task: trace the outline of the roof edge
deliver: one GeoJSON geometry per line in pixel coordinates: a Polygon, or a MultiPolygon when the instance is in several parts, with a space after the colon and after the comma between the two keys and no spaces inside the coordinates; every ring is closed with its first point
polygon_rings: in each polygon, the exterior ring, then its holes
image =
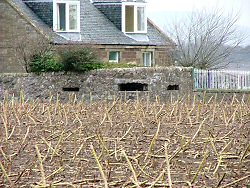
{"type": "Polygon", "coordinates": [[[101,46],[121,46],[136,47],[148,47],[163,48],[169,47],[171,45],[160,45],[144,44],[109,44],[103,43],[87,42],[66,42],[64,43],[52,43],[55,45],[59,45],[57,46],[64,45],[86,45],[101,46]]]}
{"type": "Polygon", "coordinates": [[[120,5],[123,3],[121,2],[92,2],[93,5],[120,5]]]}
{"type": "Polygon", "coordinates": [[[167,41],[169,41],[172,45],[176,46],[175,42],[170,38],[169,38],[165,32],[158,26],[149,18],[147,18],[148,22],[163,36],[166,40],[167,41]]]}

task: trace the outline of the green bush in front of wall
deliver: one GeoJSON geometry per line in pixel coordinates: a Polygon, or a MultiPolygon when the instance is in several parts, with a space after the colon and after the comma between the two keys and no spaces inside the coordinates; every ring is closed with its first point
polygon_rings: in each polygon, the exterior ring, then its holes
{"type": "Polygon", "coordinates": [[[46,51],[45,53],[32,55],[33,56],[29,65],[30,72],[34,72],[38,73],[45,72],[58,72],[62,71],[71,72],[86,72],[91,70],[102,69],[125,68],[129,68],[138,67],[138,65],[123,63],[108,63],[100,62],[97,57],[96,55],[91,49],[87,48],[76,48],[74,49],[66,49],[57,53],[57,54],[51,51],[46,51]]]}
{"type": "Polygon", "coordinates": [[[64,72],[65,71],[76,72],[84,72],[92,70],[97,69],[103,68],[103,64],[99,61],[96,55],[88,48],[79,48],[77,49],[70,50],[68,51],[64,51],[60,52],[61,63],[62,63],[64,72]]]}
{"type": "Polygon", "coordinates": [[[139,67],[139,66],[134,64],[120,63],[104,63],[103,68],[106,69],[121,68],[128,68],[139,67]]]}
{"type": "Polygon", "coordinates": [[[58,72],[63,71],[63,67],[61,63],[59,63],[55,57],[55,55],[51,52],[46,52],[48,53],[41,54],[37,54],[33,55],[33,56],[29,65],[30,72],[34,72],[38,73],[45,72],[58,72]]]}

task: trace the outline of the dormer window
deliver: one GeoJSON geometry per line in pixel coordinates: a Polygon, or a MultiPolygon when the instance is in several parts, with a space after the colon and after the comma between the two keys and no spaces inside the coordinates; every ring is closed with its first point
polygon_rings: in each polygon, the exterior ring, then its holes
{"type": "Polygon", "coordinates": [[[80,30],[80,2],[78,1],[71,1],[59,0],[54,2],[53,12],[54,16],[53,22],[54,30],[60,32],[79,32],[80,30]]]}
{"type": "Polygon", "coordinates": [[[122,10],[122,31],[126,33],[146,33],[147,31],[147,24],[146,7],[145,3],[134,3],[128,2],[130,3],[123,3],[122,10]]]}

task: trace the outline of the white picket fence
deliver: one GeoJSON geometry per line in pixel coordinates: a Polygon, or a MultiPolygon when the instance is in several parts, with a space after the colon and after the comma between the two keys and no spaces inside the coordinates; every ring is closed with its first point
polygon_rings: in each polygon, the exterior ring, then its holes
{"type": "Polygon", "coordinates": [[[194,69],[193,72],[194,90],[250,90],[250,71],[242,71],[222,70],[206,70],[194,69]]]}

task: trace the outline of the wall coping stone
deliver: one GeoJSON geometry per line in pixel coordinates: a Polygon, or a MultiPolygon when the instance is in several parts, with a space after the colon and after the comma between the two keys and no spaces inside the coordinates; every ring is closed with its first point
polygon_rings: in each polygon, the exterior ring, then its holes
{"type": "Polygon", "coordinates": [[[120,73],[139,72],[147,70],[145,71],[148,72],[152,72],[157,71],[155,72],[162,71],[174,71],[174,70],[186,72],[192,71],[193,68],[191,67],[169,66],[171,67],[142,67],[126,68],[122,68],[106,69],[102,69],[94,70],[84,73],[66,72],[59,72],[41,73],[40,74],[34,73],[0,73],[0,77],[26,77],[33,76],[37,77],[41,76],[44,77],[53,75],[57,76],[66,75],[70,76],[73,75],[82,75],[80,74],[90,75],[98,73],[114,73],[118,72],[120,73]]]}

